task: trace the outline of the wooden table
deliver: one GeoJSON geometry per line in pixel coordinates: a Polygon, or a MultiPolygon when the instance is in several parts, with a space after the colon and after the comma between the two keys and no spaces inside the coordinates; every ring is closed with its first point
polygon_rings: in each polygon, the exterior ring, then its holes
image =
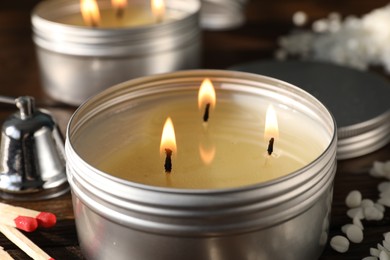
{"type": "MultiPolygon", "coordinates": [[[[294,12],[302,10],[308,13],[311,21],[325,16],[334,10],[344,15],[353,14],[360,15],[387,4],[385,0],[368,1],[362,0],[326,1],[293,0],[287,1],[278,0],[268,1],[253,0],[247,6],[246,13],[248,20],[244,26],[238,29],[225,31],[208,31],[204,32],[203,68],[213,68],[222,69],[238,63],[272,57],[277,45],[276,41],[278,37],[290,31],[292,27],[291,17],[294,12]]],[[[0,94],[11,96],[29,95],[34,96],[40,106],[48,108],[54,115],[59,122],[60,127],[63,132],[70,116],[75,108],[57,102],[45,95],[41,87],[36,59],[31,34],[30,13],[38,0],[0,1],[0,94]]],[[[334,198],[330,231],[330,237],[341,233],[340,227],[351,221],[346,215],[345,197],[350,190],[357,189],[361,190],[364,198],[377,199],[376,185],[382,180],[374,179],[367,174],[374,160],[390,160],[390,144],[378,151],[363,157],[338,162],[338,168],[334,188],[334,198]]],[[[7,202],[12,204],[55,213],[59,219],[56,226],[50,229],[30,233],[26,235],[55,259],[83,259],[78,244],[70,195],[69,193],[60,197],[45,201],[23,202],[7,202]]],[[[385,218],[381,221],[365,222],[364,239],[361,244],[352,244],[349,251],[344,254],[339,254],[327,246],[321,256],[320,260],[337,259],[359,259],[369,255],[369,248],[382,241],[382,233],[390,231],[390,210],[386,211],[385,218]]],[[[0,244],[16,259],[29,259],[26,255],[0,234],[0,244]]],[[[14,112],[15,108],[5,105],[0,105],[0,119],[1,123],[8,115],[14,112]]]]}

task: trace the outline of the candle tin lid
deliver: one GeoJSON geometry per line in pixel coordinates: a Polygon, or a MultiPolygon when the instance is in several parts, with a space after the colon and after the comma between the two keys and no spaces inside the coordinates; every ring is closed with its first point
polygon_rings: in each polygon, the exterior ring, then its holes
{"type": "Polygon", "coordinates": [[[260,61],[235,66],[230,69],[260,74],[277,78],[283,80],[300,87],[310,93],[321,101],[333,114],[338,125],[338,146],[337,155],[338,159],[349,159],[368,154],[386,145],[390,140],[390,82],[384,78],[375,74],[337,65],[312,61],[260,61]]]}

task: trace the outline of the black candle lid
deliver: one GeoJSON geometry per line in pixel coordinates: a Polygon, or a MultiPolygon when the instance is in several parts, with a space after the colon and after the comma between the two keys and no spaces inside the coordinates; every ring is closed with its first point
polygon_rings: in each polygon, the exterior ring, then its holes
{"type": "Polygon", "coordinates": [[[338,128],[338,159],[345,159],[352,158],[364,155],[374,151],[386,145],[390,140],[390,82],[386,79],[374,73],[362,71],[337,65],[312,61],[259,61],[238,65],[231,68],[231,69],[259,74],[276,78],[288,82],[301,88],[310,93],[322,102],[331,112],[335,117],[338,128]]]}

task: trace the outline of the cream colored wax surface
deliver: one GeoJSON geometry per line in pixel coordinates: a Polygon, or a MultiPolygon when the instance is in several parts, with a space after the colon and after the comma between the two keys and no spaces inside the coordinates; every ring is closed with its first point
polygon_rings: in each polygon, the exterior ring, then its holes
{"type": "MultiPolygon", "coordinates": [[[[97,27],[102,28],[113,28],[130,27],[134,27],[144,25],[148,25],[156,23],[156,19],[152,16],[151,10],[143,6],[136,5],[130,6],[124,9],[122,16],[118,17],[115,8],[105,8],[100,11],[100,15],[101,19],[97,27]]],[[[73,14],[67,15],[58,19],[59,23],[78,26],[85,26],[81,13],[73,14]]]]}
{"type": "MultiPolygon", "coordinates": [[[[173,99],[162,104],[147,103],[148,109],[134,107],[127,113],[122,112],[117,116],[112,116],[105,119],[105,128],[112,129],[114,125],[121,132],[114,137],[123,140],[116,145],[114,140],[111,144],[116,148],[105,147],[112,150],[94,164],[97,168],[114,176],[138,183],[156,186],[190,189],[213,189],[239,187],[267,181],[286,175],[304,166],[319,156],[326,147],[326,140],[324,131],[314,123],[287,108],[274,104],[279,121],[280,137],[275,140],[274,153],[271,157],[266,155],[268,140],[264,140],[264,122],[266,106],[270,103],[262,103],[248,97],[248,102],[235,102],[219,100],[214,111],[211,111],[209,122],[206,127],[202,121],[202,113],[198,111],[196,99],[173,99]],[[160,156],[160,143],[162,128],[167,116],[171,116],[175,129],[177,144],[177,152],[172,159],[173,168],[171,173],[165,173],[163,168],[165,156],[160,156]],[[215,151],[214,160],[202,160],[201,149],[210,152],[215,151]]],[[[92,135],[88,137],[92,143],[95,137],[92,135]]],[[[112,136],[109,132],[113,130],[107,130],[107,136],[112,136]]]]}

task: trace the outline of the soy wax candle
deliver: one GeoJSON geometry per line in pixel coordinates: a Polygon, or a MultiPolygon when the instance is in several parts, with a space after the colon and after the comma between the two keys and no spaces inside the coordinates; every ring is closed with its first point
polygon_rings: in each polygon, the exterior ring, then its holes
{"type": "Polygon", "coordinates": [[[322,104],[309,94],[287,83],[271,78],[239,72],[200,70],[178,72],[147,77],[125,82],[100,93],[85,103],[76,111],[68,125],[66,147],[68,178],[71,188],[80,245],[87,258],[104,259],[110,256],[119,259],[284,259],[288,251],[290,259],[317,259],[326,242],[332,192],[332,184],[336,168],[336,128],[332,117],[322,104]],[[215,87],[215,105],[211,99],[198,102],[199,85],[206,77],[215,87]],[[166,135],[163,130],[167,117],[170,125],[166,135]],[[266,122],[271,122],[271,130],[266,130],[266,122]],[[164,143],[164,135],[171,141],[164,143]],[[273,110],[266,112],[271,103],[273,110]],[[266,120],[266,114],[272,115],[266,120]]]}
{"type": "Polygon", "coordinates": [[[199,0],[182,1],[178,0],[165,0],[163,5],[158,1],[131,0],[124,5],[113,6],[109,0],[82,0],[89,1],[84,11],[84,20],[80,8],[80,0],[52,0],[41,2],[34,10],[32,14],[33,38],[35,43],[43,87],[46,93],[55,99],[73,105],[78,105],[91,96],[114,84],[137,77],[153,74],[198,67],[200,62],[200,39],[199,16],[200,4],[199,0]],[[159,8],[153,8],[153,1],[159,8]]]}

